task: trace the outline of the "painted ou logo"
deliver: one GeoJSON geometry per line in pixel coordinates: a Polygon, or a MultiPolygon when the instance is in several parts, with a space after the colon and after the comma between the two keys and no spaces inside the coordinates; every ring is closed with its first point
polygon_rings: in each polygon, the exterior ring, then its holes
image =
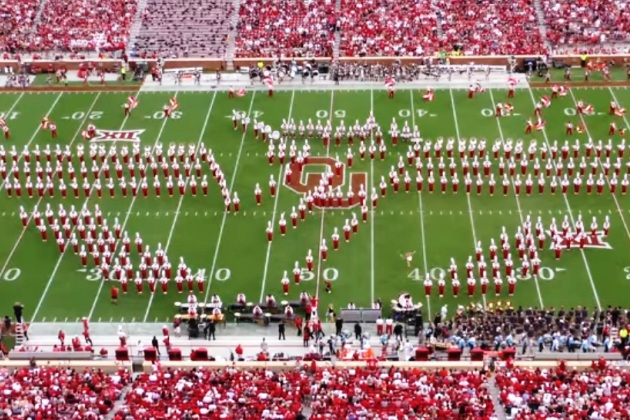
{"type": "Polygon", "coordinates": [[[132,142],[136,143],[140,142],[140,135],[145,131],[141,129],[136,130],[115,131],[111,130],[96,130],[96,136],[90,142],[117,142],[121,141],[126,142],[132,142]]]}
{"type": "Polygon", "coordinates": [[[345,163],[340,165],[333,157],[314,156],[308,157],[308,163],[303,164],[302,167],[296,163],[291,164],[291,175],[284,178],[284,185],[299,194],[304,195],[315,190],[320,185],[321,175],[324,172],[331,172],[333,175],[329,182],[333,190],[341,188],[344,194],[341,205],[335,203],[335,205],[322,204],[318,207],[335,208],[350,208],[359,205],[358,193],[362,184],[365,190],[367,183],[367,174],[362,172],[354,173],[348,173],[345,163]],[[347,197],[347,192],[351,189],[355,197],[351,204],[347,197]],[[318,172],[309,172],[310,168],[317,168],[318,172]],[[344,188],[347,181],[349,184],[349,188],[344,188]]]}
{"type": "MultiPolygon", "coordinates": [[[[583,248],[600,249],[612,249],[612,247],[606,240],[606,236],[604,231],[596,231],[594,236],[587,231],[586,238],[586,242],[583,248]]],[[[576,237],[575,232],[571,232],[573,237],[569,240],[565,238],[562,238],[560,243],[564,249],[570,248],[578,248],[580,245],[580,241],[576,237]]],[[[551,236],[551,232],[547,230],[547,234],[551,236]]]]}

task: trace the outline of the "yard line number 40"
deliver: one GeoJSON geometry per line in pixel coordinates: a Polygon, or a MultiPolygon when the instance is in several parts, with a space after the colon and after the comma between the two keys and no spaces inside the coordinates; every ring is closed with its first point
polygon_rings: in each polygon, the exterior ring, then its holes
{"type": "MultiPolygon", "coordinates": [[[[333,111],[333,117],[339,119],[346,118],[347,115],[346,110],[340,109],[333,111]]],[[[328,110],[320,109],[322,110],[317,110],[315,115],[319,119],[327,119],[330,115],[328,110]]],[[[412,111],[409,109],[400,109],[397,115],[401,118],[410,118],[412,115],[412,111]]],[[[428,111],[424,109],[416,109],[415,112],[417,117],[421,118],[428,115],[428,111]]]]}
{"type": "MultiPolygon", "coordinates": [[[[448,273],[446,269],[439,267],[434,267],[429,270],[429,274],[432,280],[436,281],[441,278],[447,279],[448,273]]],[[[549,267],[541,267],[538,275],[538,279],[546,281],[554,280],[555,276],[555,271],[549,267]]],[[[414,268],[407,277],[414,281],[424,281],[424,273],[421,273],[420,268],[414,268]]],[[[530,273],[525,277],[517,276],[517,279],[523,281],[533,279],[530,273]]],[[[626,272],[629,273],[626,278],[630,279],[630,267],[626,267],[626,272]]],[[[461,280],[465,282],[465,279],[461,280]]]]}

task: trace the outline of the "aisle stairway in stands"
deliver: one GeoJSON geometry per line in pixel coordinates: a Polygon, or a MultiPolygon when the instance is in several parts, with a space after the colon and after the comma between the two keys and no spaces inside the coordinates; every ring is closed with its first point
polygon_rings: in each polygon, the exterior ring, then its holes
{"type": "Polygon", "coordinates": [[[441,10],[439,8],[437,4],[437,0],[432,0],[431,5],[432,3],[432,8],[435,10],[437,27],[436,28],[438,39],[443,39],[444,35],[443,24],[443,14],[441,10]]]}
{"type": "Polygon", "coordinates": [[[104,417],[104,420],[110,420],[114,419],[118,411],[122,408],[126,401],[127,394],[132,390],[132,385],[133,381],[137,378],[138,374],[132,374],[132,383],[123,388],[120,398],[115,402],[113,407],[111,411],[104,417]]]}
{"type": "Polygon", "coordinates": [[[534,0],[533,3],[537,18],[538,23],[538,27],[543,40],[545,46],[550,53],[552,50],[552,46],[550,42],[547,37],[547,30],[543,10],[541,3],[541,0],[534,0]]]}
{"type": "Polygon", "coordinates": [[[138,4],[137,11],[131,26],[130,29],[129,39],[127,44],[129,48],[133,49],[134,46],[142,25],[143,16],[143,12],[147,6],[148,0],[138,0],[138,4]]]}
{"type": "MultiPolygon", "coordinates": [[[[334,39],[333,54],[333,59],[335,60],[339,58],[340,54],[341,32],[340,30],[336,30],[335,33],[334,39]]],[[[335,8],[338,16],[340,15],[341,5],[341,0],[336,0],[335,3],[335,8]]]]}
{"type": "Polygon", "coordinates": [[[30,29],[32,34],[35,34],[38,26],[41,22],[41,19],[43,11],[44,10],[48,0],[40,0],[36,14],[34,19],[34,23],[30,29]]]}
{"type": "Polygon", "coordinates": [[[486,384],[488,393],[493,401],[495,414],[497,420],[507,420],[508,418],[507,414],[503,405],[500,398],[500,391],[496,383],[494,374],[488,378],[487,386],[486,384]]]}
{"type": "Polygon", "coordinates": [[[230,19],[230,23],[231,31],[228,33],[227,38],[226,53],[227,71],[231,71],[235,70],[234,62],[236,45],[235,41],[237,34],[237,27],[239,19],[239,12],[240,8],[241,0],[232,0],[233,4],[234,10],[230,19]]]}

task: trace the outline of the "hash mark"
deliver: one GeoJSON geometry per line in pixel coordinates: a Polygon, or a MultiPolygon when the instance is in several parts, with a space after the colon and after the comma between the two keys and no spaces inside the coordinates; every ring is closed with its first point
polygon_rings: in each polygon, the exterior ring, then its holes
{"type": "Polygon", "coordinates": [[[479,210],[479,214],[482,215],[483,215],[483,211],[481,210],[479,210]]]}
{"type": "Polygon", "coordinates": [[[489,215],[492,215],[492,211],[490,211],[492,210],[488,211],[489,215]]]}
{"type": "Polygon", "coordinates": [[[185,216],[189,216],[187,215],[190,213],[186,212],[184,214],[185,216]]]}
{"type": "Polygon", "coordinates": [[[157,212],[155,214],[156,217],[159,217],[159,214],[161,213],[157,212]]]}
{"type": "Polygon", "coordinates": [[[150,212],[148,212],[147,211],[146,216],[149,216],[150,214],[150,212]]]}
{"type": "Polygon", "coordinates": [[[500,210],[499,209],[499,214],[502,215],[502,211],[500,210]]]}
{"type": "Polygon", "coordinates": [[[198,212],[195,212],[195,216],[198,216],[198,212]]]}
{"type": "Polygon", "coordinates": [[[217,216],[217,212],[215,210],[214,215],[215,216],[217,216]]]}
{"type": "Polygon", "coordinates": [[[207,216],[208,214],[208,212],[204,212],[204,216],[207,216]]]}
{"type": "Polygon", "coordinates": [[[110,317],[110,318],[109,322],[112,323],[113,321],[113,317],[110,317]]]}
{"type": "Polygon", "coordinates": [[[512,216],[512,211],[511,210],[508,211],[510,216],[511,214],[512,216]]]}
{"type": "Polygon", "coordinates": [[[131,323],[135,323],[136,318],[134,316],[131,321],[131,323]]]}
{"type": "Polygon", "coordinates": [[[68,317],[65,317],[64,320],[64,322],[67,322],[68,321],[68,317]]]}

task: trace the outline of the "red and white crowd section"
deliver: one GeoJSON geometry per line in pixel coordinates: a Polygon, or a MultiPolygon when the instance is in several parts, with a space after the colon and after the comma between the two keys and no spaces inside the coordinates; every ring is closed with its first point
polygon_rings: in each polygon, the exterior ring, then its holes
{"type": "Polygon", "coordinates": [[[98,369],[76,370],[68,368],[33,367],[14,370],[0,369],[0,418],[18,418],[51,419],[55,418],[91,420],[102,418],[114,408],[114,403],[120,398],[123,388],[131,382],[131,373],[125,369],[121,369],[113,374],[107,374],[98,369]]]}
{"type": "MultiPolygon", "coordinates": [[[[623,1],[617,1],[607,0],[594,2],[583,0],[579,1],[565,0],[542,0],[541,3],[544,14],[548,40],[560,49],[566,49],[568,53],[577,52],[575,44],[585,44],[593,46],[615,42],[627,43],[630,39],[630,15],[628,11],[630,4],[627,0],[623,1]]],[[[622,52],[611,47],[600,52],[613,53],[622,52]]]]}
{"type": "Polygon", "coordinates": [[[333,28],[336,21],[335,2],[328,0],[316,0],[309,2],[300,1],[292,2],[283,1],[273,2],[262,0],[244,0],[240,5],[236,44],[236,57],[299,56],[331,56],[334,42],[334,33],[333,28]]]}
{"type": "Polygon", "coordinates": [[[343,0],[339,18],[341,31],[340,55],[351,57],[364,55],[373,56],[407,56],[411,55],[420,56],[426,53],[432,53],[438,45],[437,28],[437,18],[429,0],[422,0],[415,2],[400,2],[389,0],[368,0],[356,2],[343,0]]]}
{"type": "Polygon", "coordinates": [[[133,418],[268,419],[296,419],[304,409],[309,410],[311,419],[372,418],[391,419],[414,418],[477,418],[482,420],[495,418],[495,404],[499,403],[510,419],[588,418],[613,419],[629,417],[627,384],[630,378],[627,370],[595,362],[590,370],[567,369],[561,361],[557,367],[542,369],[515,367],[508,363],[493,374],[497,385],[491,384],[489,372],[484,370],[449,370],[445,367],[429,370],[417,368],[378,368],[374,367],[332,368],[317,367],[314,363],[298,368],[276,371],[265,369],[228,367],[223,369],[154,367],[152,371],[143,373],[132,379],[131,372],[122,368],[108,374],[98,369],[81,370],[64,367],[34,367],[0,371],[0,413],[11,418],[59,418],[92,420],[108,415],[117,420],[133,418]],[[495,385],[497,398],[492,398],[491,391],[495,385]]]}
{"type": "Polygon", "coordinates": [[[228,43],[235,41],[235,57],[316,56],[331,56],[339,29],[340,56],[379,55],[431,55],[443,48],[449,51],[459,44],[464,55],[549,54],[548,48],[573,53],[586,46],[592,54],[621,52],[620,47],[610,46],[629,41],[630,20],[627,0],[618,1],[606,0],[600,2],[557,0],[541,0],[538,10],[532,0],[467,2],[461,1],[363,0],[359,2],[323,0],[297,1],[244,0],[238,5],[233,1],[221,0],[188,2],[181,4],[173,0],[149,0],[144,9],[138,11],[138,0],[115,0],[103,3],[92,0],[51,1],[20,0],[0,3],[3,20],[0,42],[3,50],[17,53],[32,52],[66,52],[128,50],[133,48],[141,55],[159,55],[163,57],[224,57],[228,43]],[[137,36],[130,42],[131,26],[137,18],[141,24],[137,36]],[[544,22],[546,32],[539,25],[544,22]]]}
{"type": "Polygon", "coordinates": [[[627,403],[630,392],[627,387],[630,375],[626,369],[604,368],[588,371],[565,370],[561,368],[555,369],[519,369],[499,371],[495,378],[500,391],[500,400],[514,420],[552,418],[588,418],[606,419],[629,418],[630,410],[627,403]]]}

